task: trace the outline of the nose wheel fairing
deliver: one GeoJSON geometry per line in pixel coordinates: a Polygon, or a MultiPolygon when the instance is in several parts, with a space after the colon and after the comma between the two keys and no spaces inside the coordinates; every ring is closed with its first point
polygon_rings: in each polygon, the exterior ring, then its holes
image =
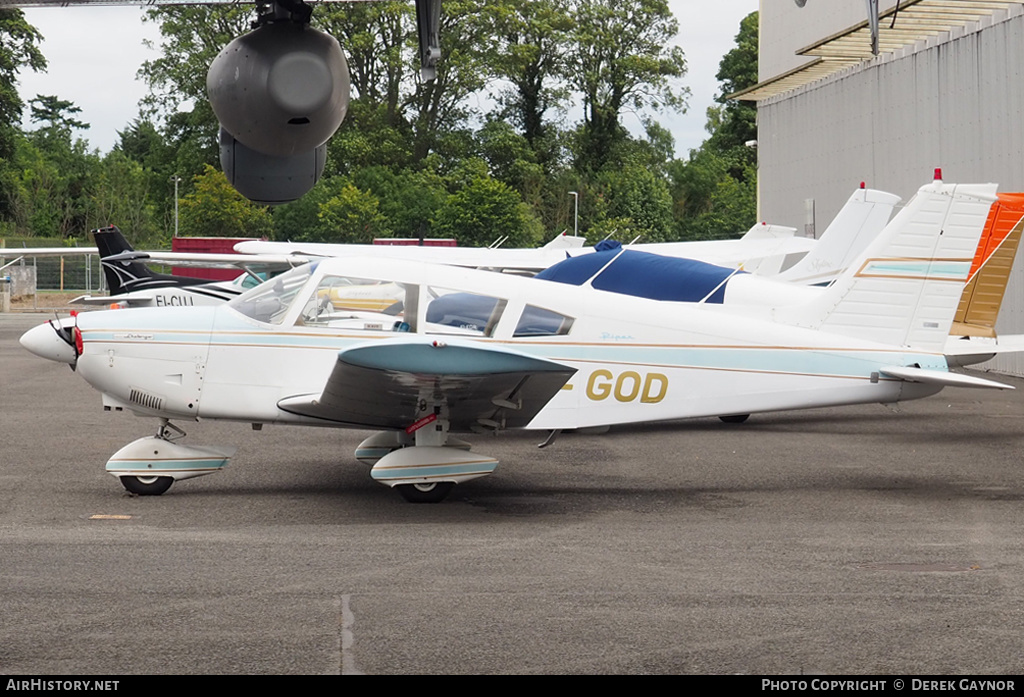
{"type": "Polygon", "coordinates": [[[132,477],[145,482],[156,477],[166,477],[176,481],[214,473],[226,466],[237,449],[233,447],[189,446],[173,442],[158,436],[148,436],[136,440],[117,451],[106,464],[106,471],[117,478],[132,477]]]}
{"type": "Polygon", "coordinates": [[[500,462],[495,458],[467,452],[461,449],[443,446],[414,446],[394,451],[380,458],[372,468],[370,474],[374,480],[392,487],[407,485],[428,485],[440,482],[459,483],[491,474],[500,462]]]}

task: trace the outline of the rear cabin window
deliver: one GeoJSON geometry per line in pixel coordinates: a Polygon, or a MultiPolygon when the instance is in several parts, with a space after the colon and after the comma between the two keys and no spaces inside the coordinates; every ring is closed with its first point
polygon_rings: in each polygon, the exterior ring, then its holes
{"type": "Polygon", "coordinates": [[[549,310],[531,305],[526,305],[514,332],[513,337],[555,336],[568,335],[573,323],[574,318],[549,310]]]}
{"type": "Polygon", "coordinates": [[[505,299],[432,287],[427,289],[431,299],[426,310],[427,331],[433,333],[442,333],[489,337],[493,334],[507,303],[505,299]]]}

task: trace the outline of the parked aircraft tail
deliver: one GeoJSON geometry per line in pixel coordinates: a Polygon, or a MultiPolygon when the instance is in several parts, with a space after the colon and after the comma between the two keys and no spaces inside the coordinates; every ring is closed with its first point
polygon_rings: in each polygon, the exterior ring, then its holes
{"type": "Polygon", "coordinates": [[[206,279],[189,278],[157,273],[149,269],[146,264],[133,257],[134,249],[127,241],[117,226],[112,225],[92,231],[99,253],[110,296],[122,295],[135,291],[159,288],[192,286],[209,283],[206,279]]]}
{"type": "Polygon", "coordinates": [[[895,207],[901,199],[897,195],[865,188],[856,190],[826,229],[809,253],[793,266],[773,277],[776,280],[805,284],[823,285],[832,282],[854,261],[885,227],[895,207]]]}
{"type": "Polygon", "coordinates": [[[992,204],[996,199],[996,184],[954,185],[936,181],[922,187],[904,209],[898,213],[860,257],[833,285],[811,302],[798,306],[778,308],[775,315],[779,320],[828,332],[926,351],[942,352],[992,204]]]}

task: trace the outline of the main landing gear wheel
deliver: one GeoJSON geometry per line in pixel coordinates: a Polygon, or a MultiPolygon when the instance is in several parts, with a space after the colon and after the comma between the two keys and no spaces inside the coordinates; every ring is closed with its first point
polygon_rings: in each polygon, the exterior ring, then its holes
{"type": "Polygon", "coordinates": [[[405,484],[394,486],[403,497],[407,501],[411,503],[437,503],[443,500],[450,492],[454,485],[454,482],[433,482],[431,483],[405,484]]]}
{"type": "Polygon", "coordinates": [[[125,489],[134,494],[144,496],[152,496],[161,495],[169,489],[175,480],[171,477],[161,476],[136,476],[127,475],[118,477],[125,489]]]}
{"type": "Polygon", "coordinates": [[[722,422],[727,423],[736,423],[736,424],[745,422],[749,418],[750,414],[744,414],[740,415],[728,415],[719,417],[722,422]]]}

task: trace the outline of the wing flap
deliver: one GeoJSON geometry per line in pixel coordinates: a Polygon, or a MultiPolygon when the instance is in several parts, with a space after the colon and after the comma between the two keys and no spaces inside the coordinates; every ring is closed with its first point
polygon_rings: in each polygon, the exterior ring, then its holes
{"type": "Polygon", "coordinates": [[[420,402],[425,399],[441,399],[445,402],[451,431],[466,432],[486,428],[517,428],[526,426],[575,373],[575,368],[502,348],[465,342],[443,342],[426,339],[365,344],[341,351],[322,393],[298,395],[281,400],[277,405],[284,411],[334,422],[373,428],[404,429],[421,416],[420,402]]]}

